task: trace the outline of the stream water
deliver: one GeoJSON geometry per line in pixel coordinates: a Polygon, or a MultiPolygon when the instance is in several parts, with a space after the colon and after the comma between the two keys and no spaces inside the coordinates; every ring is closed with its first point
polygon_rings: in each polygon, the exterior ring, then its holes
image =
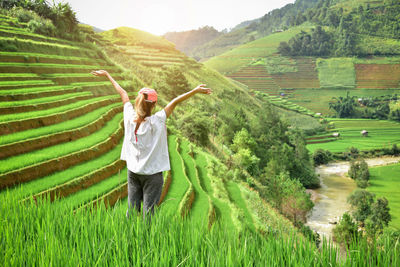
{"type": "MultiPolygon", "coordinates": [[[[346,176],[349,168],[349,162],[338,162],[316,167],[316,172],[320,177],[321,187],[315,190],[308,190],[312,194],[312,198],[315,205],[307,219],[307,225],[313,230],[319,233],[322,237],[331,238],[332,234],[332,230],[344,212],[349,211],[350,207],[347,202],[347,198],[356,187],[355,182],[350,178],[346,176]]],[[[400,161],[400,157],[383,157],[379,158],[365,159],[369,167],[385,165],[400,161]]]]}

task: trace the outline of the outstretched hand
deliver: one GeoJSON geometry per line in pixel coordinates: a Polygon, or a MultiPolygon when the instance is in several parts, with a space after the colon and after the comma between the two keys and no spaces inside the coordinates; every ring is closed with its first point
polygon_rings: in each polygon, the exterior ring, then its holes
{"type": "Polygon", "coordinates": [[[207,94],[211,94],[212,90],[209,88],[204,87],[207,85],[205,84],[201,84],[199,85],[194,89],[196,92],[197,93],[207,94]]]}
{"type": "Polygon", "coordinates": [[[95,71],[92,71],[91,74],[93,74],[95,76],[105,76],[109,73],[105,70],[99,70],[95,71]]]}

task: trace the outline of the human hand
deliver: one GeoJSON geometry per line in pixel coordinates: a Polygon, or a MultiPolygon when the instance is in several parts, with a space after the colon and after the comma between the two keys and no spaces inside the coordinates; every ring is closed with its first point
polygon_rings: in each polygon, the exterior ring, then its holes
{"type": "Polygon", "coordinates": [[[108,72],[105,70],[99,70],[95,71],[92,71],[91,74],[93,74],[95,76],[107,76],[108,72]]]}
{"type": "Polygon", "coordinates": [[[211,94],[212,90],[209,88],[204,87],[207,85],[205,84],[201,84],[199,85],[194,89],[196,93],[209,94],[211,94]]]}

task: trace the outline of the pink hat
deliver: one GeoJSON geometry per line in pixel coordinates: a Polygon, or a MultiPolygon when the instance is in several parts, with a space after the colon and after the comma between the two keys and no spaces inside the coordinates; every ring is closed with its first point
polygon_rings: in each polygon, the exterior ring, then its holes
{"type": "Polygon", "coordinates": [[[146,94],[147,96],[147,97],[146,101],[151,102],[156,102],[157,100],[157,93],[154,89],[148,88],[142,88],[139,92],[139,94],[146,94]]]}

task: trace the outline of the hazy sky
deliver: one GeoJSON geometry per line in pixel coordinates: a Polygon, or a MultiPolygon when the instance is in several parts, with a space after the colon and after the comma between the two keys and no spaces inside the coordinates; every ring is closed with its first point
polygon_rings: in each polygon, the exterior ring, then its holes
{"type": "Polygon", "coordinates": [[[121,26],[127,26],[149,32],[154,34],[161,35],[169,31],[181,31],[195,29],[208,25],[220,30],[233,27],[243,21],[258,18],[272,10],[294,2],[294,0],[184,0],[77,0],[56,0],[56,2],[68,2],[76,13],[79,21],[106,30],[112,29],[121,26]]]}

